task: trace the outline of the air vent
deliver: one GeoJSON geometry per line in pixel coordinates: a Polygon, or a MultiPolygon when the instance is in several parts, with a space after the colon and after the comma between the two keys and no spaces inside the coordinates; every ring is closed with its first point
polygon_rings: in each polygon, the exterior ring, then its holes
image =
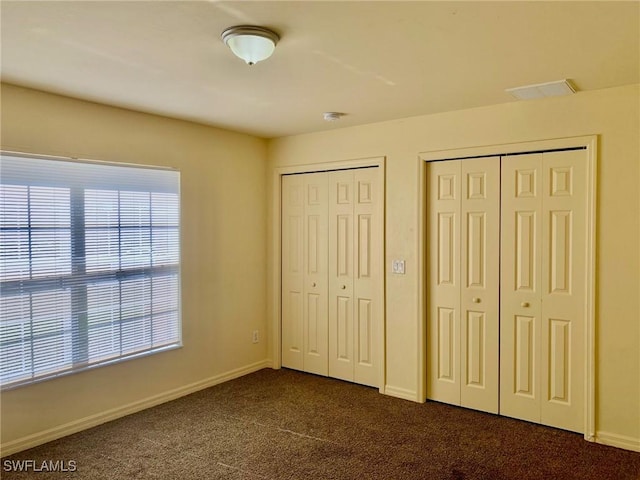
{"type": "Polygon", "coordinates": [[[574,94],[576,90],[567,79],[562,80],[508,89],[504,90],[518,100],[527,100],[547,97],[560,96],[574,94]]]}

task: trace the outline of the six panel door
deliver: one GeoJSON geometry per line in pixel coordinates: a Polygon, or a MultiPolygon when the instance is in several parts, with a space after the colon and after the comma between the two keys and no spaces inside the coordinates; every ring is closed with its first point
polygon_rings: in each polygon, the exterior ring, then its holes
{"type": "Polygon", "coordinates": [[[379,342],[378,326],[381,321],[382,269],[379,259],[382,246],[382,229],[376,167],[282,176],[282,366],[378,387],[380,375],[379,342]]]}
{"type": "Polygon", "coordinates": [[[461,299],[460,303],[461,317],[461,346],[461,402],[462,406],[498,414],[499,366],[497,352],[499,348],[499,285],[500,171],[500,157],[488,157],[486,158],[461,161],[462,196],[461,209],[461,299]]]}
{"type": "MultiPolygon", "coordinates": [[[[584,423],[584,342],[586,303],[586,150],[569,150],[499,157],[431,162],[427,166],[428,207],[427,230],[427,272],[428,398],[580,432],[584,423]]],[[[375,168],[282,176],[282,366],[370,385],[378,384],[377,294],[382,271],[374,253],[381,248],[376,212],[375,168]]]]}
{"type": "Polygon", "coordinates": [[[500,394],[500,414],[536,422],[540,422],[540,393],[542,376],[540,372],[541,300],[542,236],[542,154],[529,154],[506,159],[502,164],[502,233],[501,303],[500,394]]]}
{"type": "Polygon", "coordinates": [[[365,385],[378,386],[381,359],[379,331],[378,325],[382,323],[382,289],[383,267],[379,260],[382,249],[383,230],[381,216],[378,212],[383,200],[380,195],[381,190],[377,183],[377,170],[372,168],[354,170],[354,263],[354,382],[365,385]]]}
{"type": "Polygon", "coordinates": [[[380,266],[375,253],[379,251],[380,227],[376,213],[377,203],[376,170],[371,168],[335,171],[329,173],[329,352],[329,376],[366,385],[377,386],[379,369],[377,347],[379,343],[377,331],[378,314],[380,266]]]}
{"type": "Polygon", "coordinates": [[[428,351],[427,397],[431,399],[491,412],[579,432],[583,430],[584,402],[584,344],[586,300],[586,151],[579,149],[499,157],[431,162],[427,165],[428,211],[427,225],[428,257],[427,317],[428,351]]]}
{"type": "Polygon", "coordinates": [[[353,169],[329,172],[330,193],[329,198],[329,255],[331,259],[329,266],[329,376],[348,381],[354,381],[355,348],[354,331],[354,214],[355,194],[353,169]]]}
{"type": "Polygon", "coordinates": [[[427,223],[428,263],[427,316],[428,360],[427,396],[431,399],[460,406],[461,381],[460,376],[460,300],[461,293],[460,260],[461,160],[427,163],[428,213],[427,223]]]}
{"type": "Polygon", "coordinates": [[[586,305],[586,150],[567,150],[524,155],[502,159],[502,253],[503,265],[501,279],[501,374],[500,412],[505,415],[582,433],[584,422],[584,341],[586,305]]]}
{"type": "Polygon", "coordinates": [[[326,174],[319,172],[302,176],[304,196],[303,267],[303,354],[303,371],[328,376],[328,240],[328,179],[326,174]]]}
{"type": "Polygon", "coordinates": [[[544,221],[542,230],[545,241],[542,258],[542,288],[541,371],[545,373],[542,387],[541,423],[578,432],[583,432],[584,417],[586,300],[587,292],[586,268],[587,260],[587,211],[586,207],[587,187],[586,150],[572,150],[545,153],[543,157],[543,181],[545,186],[542,211],[544,221]]]}
{"type": "Polygon", "coordinates": [[[430,163],[427,168],[429,195],[428,239],[429,243],[428,270],[430,279],[427,296],[429,349],[428,397],[432,399],[494,413],[498,413],[498,359],[499,249],[499,208],[500,160],[498,156],[464,161],[456,160],[430,163]]]}
{"type": "Polygon", "coordinates": [[[282,366],[299,370],[303,370],[303,355],[304,347],[303,320],[304,316],[303,299],[303,247],[304,213],[303,199],[304,193],[303,180],[302,176],[294,175],[282,176],[281,200],[282,206],[282,224],[281,231],[282,253],[282,276],[281,299],[282,311],[281,315],[282,333],[281,340],[282,366]]]}

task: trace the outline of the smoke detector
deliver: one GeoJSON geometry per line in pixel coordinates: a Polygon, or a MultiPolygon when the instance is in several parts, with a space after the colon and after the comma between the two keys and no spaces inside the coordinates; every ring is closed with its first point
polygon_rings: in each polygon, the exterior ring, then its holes
{"type": "Polygon", "coordinates": [[[345,113],[337,112],[324,112],[323,114],[323,118],[324,120],[329,122],[336,121],[340,120],[342,117],[346,115],[345,113]]]}

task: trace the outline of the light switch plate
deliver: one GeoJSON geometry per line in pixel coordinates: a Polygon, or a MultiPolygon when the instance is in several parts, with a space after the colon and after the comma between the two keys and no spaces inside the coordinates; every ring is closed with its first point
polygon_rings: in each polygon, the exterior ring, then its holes
{"type": "Polygon", "coordinates": [[[403,260],[393,260],[392,263],[392,273],[395,274],[405,274],[405,261],[403,260]]]}

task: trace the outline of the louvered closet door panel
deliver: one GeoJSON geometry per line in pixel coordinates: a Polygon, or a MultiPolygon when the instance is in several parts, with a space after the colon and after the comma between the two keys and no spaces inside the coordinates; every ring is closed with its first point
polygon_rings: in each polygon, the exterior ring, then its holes
{"type": "Polygon", "coordinates": [[[459,229],[461,208],[461,160],[427,163],[428,213],[427,223],[428,259],[427,313],[428,317],[428,362],[427,395],[430,399],[458,405],[460,404],[460,301],[461,290],[460,263],[460,233],[459,229]]]}
{"type": "Polygon", "coordinates": [[[500,157],[489,157],[461,161],[461,211],[460,220],[461,242],[461,267],[460,330],[461,406],[494,413],[498,413],[499,375],[499,294],[500,190],[500,157]]]}
{"type": "Polygon", "coordinates": [[[541,380],[540,336],[541,328],[541,311],[540,296],[541,292],[542,197],[542,153],[502,158],[501,225],[501,269],[500,414],[536,422],[540,422],[541,380]]]}
{"type": "Polygon", "coordinates": [[[381,353],[378,348],[381,342],[378,336],[381,319],[382,290],[380,286],[382,275],[382,265],[379,261],[383,235],[380,210],[383,201],[380,187],[377,182],[378,168],[354,169],[354,295],[354,379],[356,383],[372,386],[379,386],[379,378],[381,353]]]}
{"type": "Polygon", "coordinates": [[[303,253],[303,238],[304,212],[303,199],[304,195],[303,178],[298,175],[282,176],[281,200],[282,206],[282,299],[282,366],[303,371],[303,280],[304,276],[303,253]]]}
{"type": "Polygon", "coordinates": [[[584,422],[584,351],[586,280],[586,150],[572,150],[544,153],[542,161],[543,175],[542,240],[542,289],[541,367],[542,381],[541,423],[582,433],[584,422]]]}
{"type": "Polygon", "coordinates": [[[328,220],[328,173],[321,172],[303,175],[304,202],[303,263],[304,268],[303,285],[303,325],[304,371],[322,375],[328,375],[328,220]]]}
{"type": "Polygon", "coordinates": [[[329,172],[329,332],[329,376],[349,381],[354,381],[354,346],[355,342],[354,331],[354,212],[355,189],[353,169],[329,172]]]}

